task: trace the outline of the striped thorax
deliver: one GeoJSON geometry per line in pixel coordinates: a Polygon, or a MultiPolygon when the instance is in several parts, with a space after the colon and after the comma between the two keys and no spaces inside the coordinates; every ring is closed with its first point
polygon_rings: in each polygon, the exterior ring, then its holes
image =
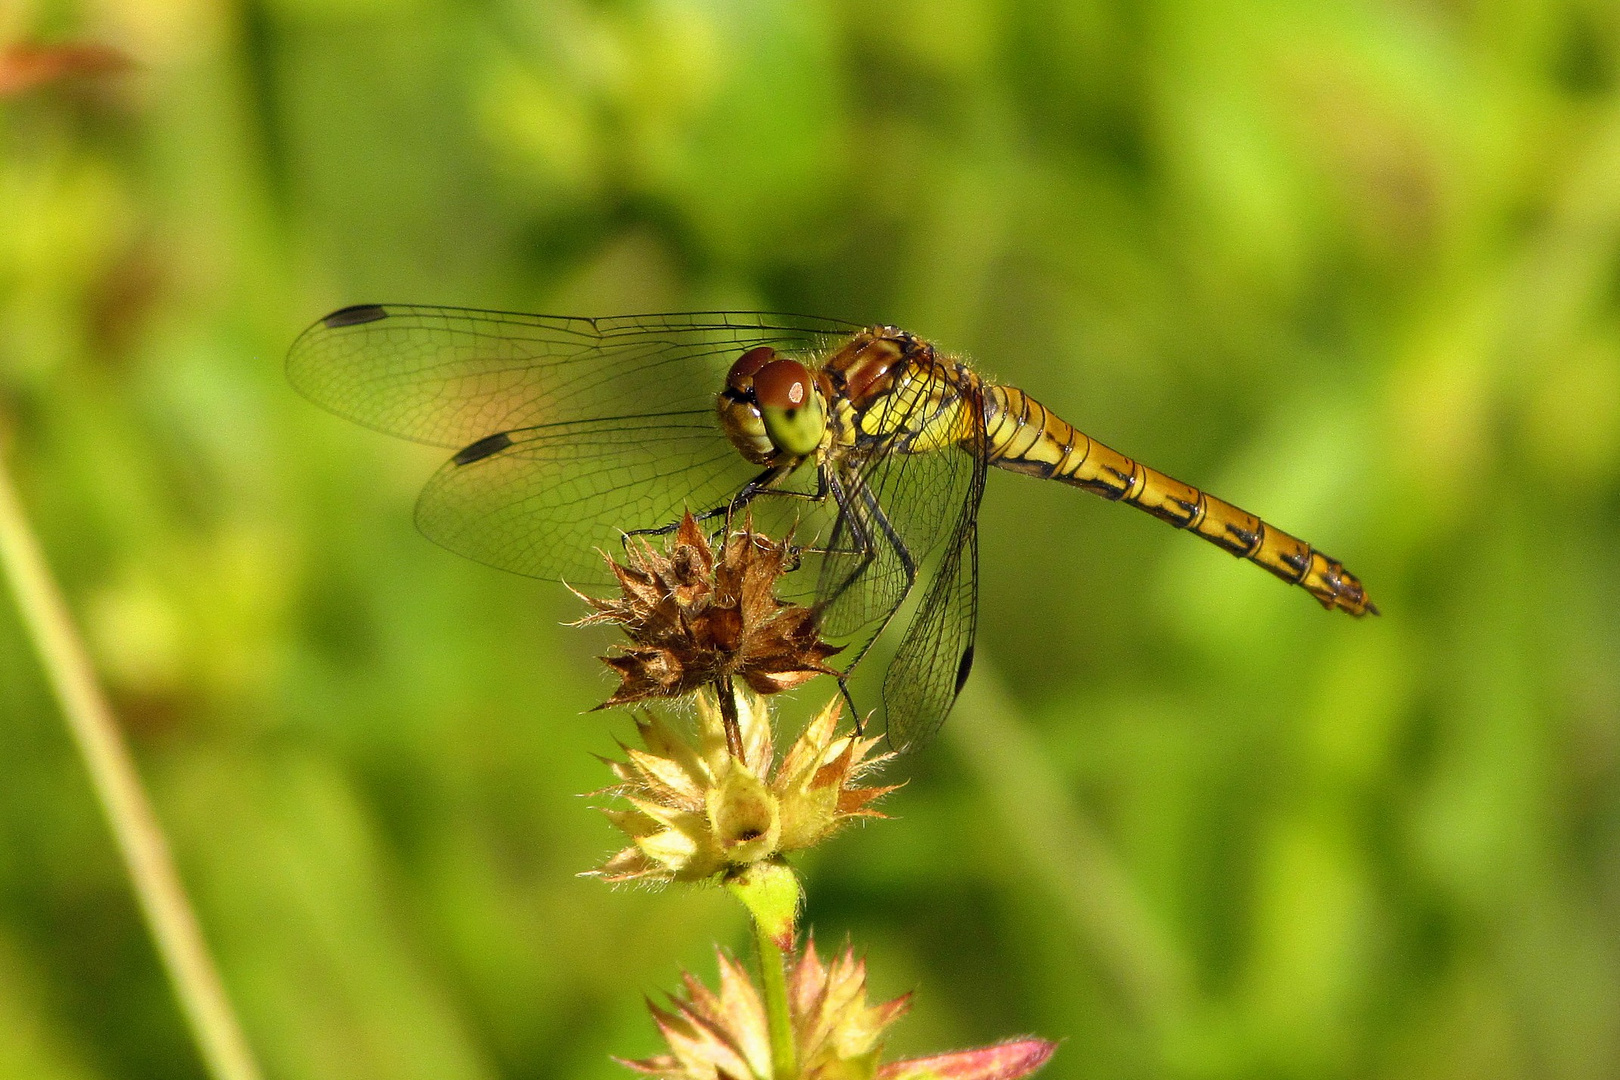
{"type": "Polygon", "coordinates": [[[971,439],[979,422],[967,406],[963,390],[978,385],[977,377],[962,364],[940,355],[930,343],[892,327],[877,327],[860,333],[829,359],[823,368],[836,402],[847,403],[847,408],[834,412],[844,429],[838,432],[837,444],[852,447],[858,455],[882,452],[925,453],[942,450],[971,439]]]}

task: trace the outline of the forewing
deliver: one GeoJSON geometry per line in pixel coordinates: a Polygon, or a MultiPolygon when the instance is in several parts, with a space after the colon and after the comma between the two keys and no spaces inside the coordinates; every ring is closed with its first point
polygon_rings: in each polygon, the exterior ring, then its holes
{"type": "Polygon", "coordinates": [[[685,508],[699,513],[722,505],[758,470],[737,454],[718,424],[713,403],[729,367],[743,351],[764,343],[795,354],[815,354],[855,329],[838,321],[758,313],[697,313],[588,319],[404,305],[362,305],[333,313],[299,336],[287,360],[288,377],[299,391],[335,413],[386,433],[459,450],[421,493],[416,521],[426,535],[452,550],[493,566],[539,577],[590,582],[604,574],[597,548],[617,553],[621,532],[669,526],[685,508]]]}
{"type": "Polygon", "coordinates": [[[429,306],[384,304],[354,306],[333,313],[305,331],[292,346],[287,363],[288,378],[301,393],[336,414],[398,437],[459,449],[497,433],[615,417],[710,410],[730,364],[745,350],[764,343],[792,352],[817,350],[858,328],[840,321],[769,313],[717,312],[590,318],[536,315],[429,306]]]}

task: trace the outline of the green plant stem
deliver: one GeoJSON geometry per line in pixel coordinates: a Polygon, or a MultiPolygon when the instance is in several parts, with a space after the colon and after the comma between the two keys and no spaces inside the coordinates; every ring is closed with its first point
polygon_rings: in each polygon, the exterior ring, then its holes
{"type": "Polygon", "coordinates": [[[0,460],[0,561],[9,579],[24,624],[38,652],[113,833],[149,929],[206,1066],[214,1080],[257,1080],[261,1075],[242,1034],[177,873],[164,835],[142,787],[130,754],[74,628],[65,603],[28,524],[4,465],[0,460]]]}
{"type": "Polygon", "coordinates": [[[799,1074],[786,983],[784,954],[761,922],[751,918],[754,930],[771,1046],[773,1080],[796,1080],[799,1074]]]}

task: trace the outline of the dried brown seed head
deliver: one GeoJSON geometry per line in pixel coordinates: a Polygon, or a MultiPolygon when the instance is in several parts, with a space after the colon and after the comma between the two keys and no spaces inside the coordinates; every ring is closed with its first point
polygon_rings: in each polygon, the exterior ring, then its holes
{"type": "Polygon", "coordinates": [[[603,660],[621,676],[620,686],[601,707],[626,705],[657,697],[682,697],[710,684],[722,687],[739,680],[760,695],[795,688],[819,674],[836,674],[826,661],[841,649],[822,641],[812,609],[777,599],[776,582],[798,563],[791,541],[775,542],[745,527],[727,535],[716,551],[693,516],[685,514],[663,553],[639,536],[628,543],[625,563],[608,560],[621,591],[617,598],[595,598],[578,593],[595,611],[574,625],[617,624],[631,643],[603,660]]]}

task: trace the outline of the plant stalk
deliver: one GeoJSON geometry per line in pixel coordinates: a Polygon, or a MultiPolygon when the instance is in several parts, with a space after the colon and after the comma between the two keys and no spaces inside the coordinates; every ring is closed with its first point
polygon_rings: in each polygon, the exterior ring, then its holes
{"type": "Polygon", "coordinates": [[[214,1080],[259,1080],[261,1074],[246,1043],[173,862],[172,855],[111,710],[97,682],[87,653],[73,626],[68,609],[28,523],[5,467],[0,459],[0,564],[9,580],[25,627],[38,653],[113,834],[147,924],[207,1070],[214,1080]]]}
{"type": "Polygon", "coordinates": [[[750,918],[754,929],[771,1047],[773,1080],[797,1080],[799,1073],[786,984],[784,954],[759,919],[750,918]]]}
{"type": "Polygon", "coordinates": [[[736,701],[736,694],[732,677],[724,674],[717,681],[717,697],[722,719],[722,725],[730,755],[739,762],[744,761],[744,749],[740,726],[740,719],[736,701]]]}

